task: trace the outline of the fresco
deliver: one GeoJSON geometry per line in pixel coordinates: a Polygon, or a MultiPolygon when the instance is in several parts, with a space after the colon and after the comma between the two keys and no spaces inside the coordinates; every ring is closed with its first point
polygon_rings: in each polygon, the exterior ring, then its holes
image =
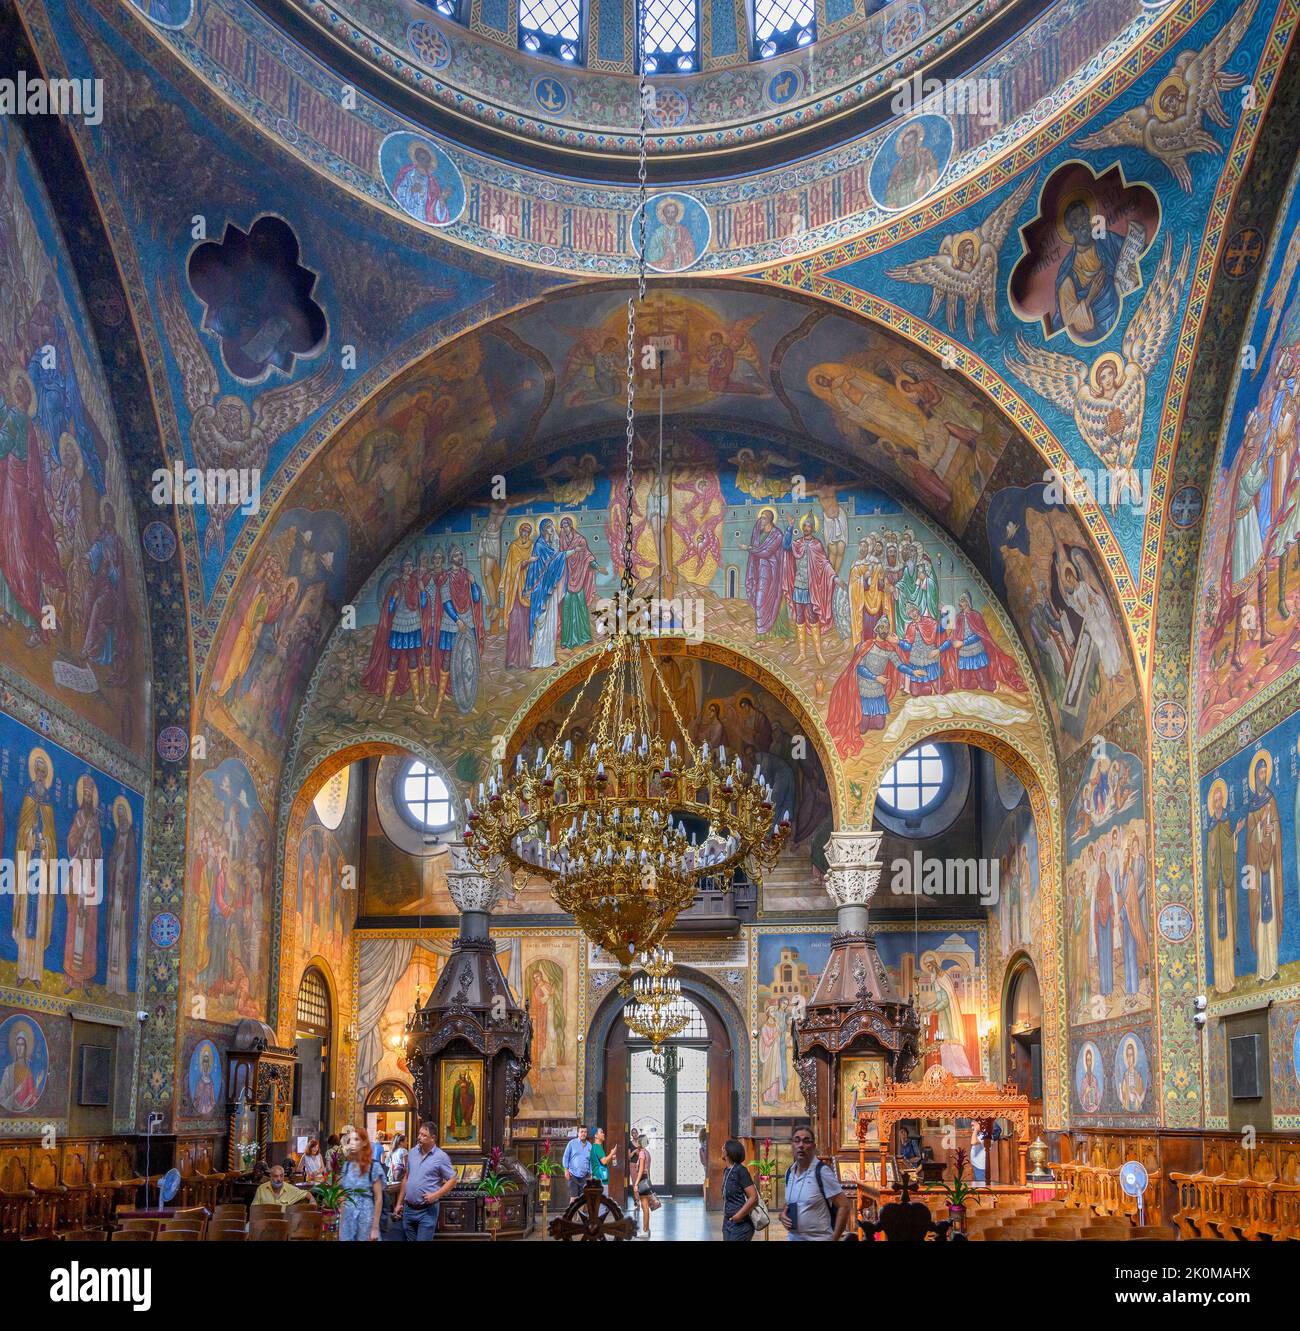
{"type": "Polygon", "coordinates": [[[1223,732],[1242,705],[1293,680],[1300,637],[1300,404],[1300,302],[1297,298],[1297,269],[1300,265],[1300,195],[1293,182],[1285,213],[1278,218],[1275,246],[1261,275],[1258,302],[1242,341],[1254,348],[1254,367],[1239,369],[1210,494],[1200,568],[1200,606],[1196,646],[1198,726],[1202,737],[1223,732]]]}
{"type": "Polygon", "coordinates": [[[1294,890],[1300,866],[1300,714],[1292,714],[1248,747],[1227,758],[1200,778],[1206,976],[1217,995],[1295,982],[1300,976],[1300,916],[1294,890]]]}
{"type": "Polygon", "coordinates": [[[984,929],[973,926],[929,928],[916,931],[909,925],[888,924],[876,927],[877,953],[901,1000],[912,997],[920,1017],[923,1052],[912,1078],[918,1081],[929,1067],[939,1065],[958,1078],[980,1077],[982,1065],[978,1022],[986,1010],[988,993],[984,929]]]}
{"type": "Polygon", "coordinates": [[[269,764],[283,744],[302,682],[311,668],[324,627],[331,622],[342,601],[347,562],[347,535],[343,520],[337,513],[292,509],[281,514],[266,539],[267,549],[256,576],[245,583],[212,662],[206,715],[234,741],[269,764]]]}
{"type": "Polygon", "coordinates": [[[1066,815],[1066,902],[1067,968],[1070,1024],[1079,1025],[1151,1009],[1154,971],[1152,887],[1149,876],[1141,760],[1098,737],[1066,815]]]}
{"type": "Polygon", "coordinates": [[[985,772],[995,772],[996,791],[992,800],[986,799],[984,811],[985,845],[998,864],[999,898],[990,918],[993,929],[993,949],[999,961],[1004,962],[1015,952],[1024,949],[1036,958],[1042,927],[1037,828],[1030,809],[1027,794],[1016,776],[995,757],[981,755],[985,772]]]}
{"type": "MultiPolygon", "coordinates": [[[[528,1001],[534,1024],[533,1064],[520,1101],[519,1118],[570,1118],[577,1110],[584,1027],[582,942],[575,930],[492,930],[498,959],[516,1002],[528,1001]]],[[[358,1053],[356,1074],[358,1095],[382,1081],[393,1079],[410,1086],[410,1074],[402,1054],[404,1026],[416,1003],[426,1001],[440,975],[455,937],[455,930],[440,930],[384,937],[366,933],[358,938],[358,1053]]]]}
{"type": "Polygon", "coordinates": [[[324,958],[337,985],[343,983],[347,973],[348,940],[356,917],[359,870],[357,850],[360,800],[354,791],[340,824],[334,831],[323,826],[314,810],[308,815],[308,823],[300,838],[297,860],[297,891],[293,899],[295,906],[293,974],[297,978],[314,958],[324,958]]]}
{"type": "Polygon", "coordinates": [[[1095,555],[1081,543],[1077,525],[1062,506],[1051,503],[1045,485],[1003,488],[988,503],[986,523],[991,553],[993,587],[1026,633],[1027,643],[1042,678],[1063,754],[1068,755],[1132,699],[1136,690],[1129,661],[1122,619],[1113,602],[1095,555]]]}
{"type": "MultiPolygon", "coordinates": [[[[0,1109],[10,1115],[27,1115],[41,1112],[50,1072],[49,1052],[43,1029],[35,1017],[17,1014],[0,1021],[0,1109]]],[[[46,1105],[46,1113],[55,1107],[46,1105]]]]}
{"type": "Polygon", "coordinates": [[[186,1080],[186,1090],[188,1097],[188,1109],[193,1116],[199,1118],[212,1118],[217,1115],[219,1106],[224,1109],[223,1079],[221,1055],[215,1043],[209,1039],[200,1039],[190,1055],[186,1080]]]}
{"type": "Polygon", "coordinates": [[[1009,293],[1012,310],[1024,322],[1034,324],[1048,342],[1062,333],[1076,346],[1087,347],[1102,342],[1122,318],[1125,299],[1143,287],[1142,258],[1154,243],[1161,222],[1156,193],[1145,185],[1127,185],[1119,167],[1114,165],[1098,176],[1083,162],[1069,162],[1050,174],[1041,190],[1037,214],[1019,228],[1024,255],[1011,272],[1009,293]],[[1094,221],[1103,218],[1104,228],[1094,221]]]}
{"type": "Polygon", "coordinates": [[[951,159],[953,147],[953,131],[947,120],[938,114],[922,114],[911,118],[891,132],[881,145],[873,160],[869,177],[872,194],[878,204],[889,211],[903,210],[918,202],[936,188],[951,159]]]}
{"type": "MultiPolygon", "coordinates": [[[[678,429],[661,487],[655,472],[641,469],[635,479],[632,511],[634,566],[642,593],[676,605],[682,634],[768,666],[790,693],[785,709],[817,720],[814,745],[837,771],[827,779],[835,796],[861,812],[885,752],[925,725],[962,718],[1013,736],[1030,751],[1042,750],[1040,722],[1025,660],[1001,612],[970,568],[929,526],[880,492],[857,489],[823,466],[740,446],[734,437],[678,429]]],[[[402,546],[356,598],[356,630],[339,629],[314,680],[310,728],[315,739],[340,738],[361,724],[416,725],[453,775],[472,784],[502,722],[535,695],[549,668],[568,666],[590,650],[600,598],[614,596],[626,501],[593,452],[575,450],[539,472],[520,469],[505,477],[508,500],[454,511],[402,546]]],[[[707,704],[700,679],[692,705],[707,704]]]]}
{"type": "Polygon", "coordinates": [[[0,714],[0,851],[11,866],[19,855],[45,863],[50,883],[69,889],[42,893],[0,892],[0,983],[38,995],[76,996],[120,1008],[131,1006],[137,982],[143,804],[141,796],[7,716],[0,714]],[[78,880],[72,860],[85,866],[84,877],[78,880]]]}
{"type": "Polygon", "coordinates": [[[829,955],[831,931],[780,931],[756,929],[750,982],[751,1026],[758,1031],[754,1061],[752,1105],[754,1115],[762,1117],[806,1117],[806,1109],[794,1065],[795,1049],[793,1025],[813,994],[829,955]]]}
{"type": "Polygon", "coordinates": [[[0,653],[5,669],[124,749],[140,756],[147,751],[145,610],[133,502],[111,406],[95,348],[83,335],[91,322],[69,277],[73,269],[24,140],[11,117],[0,123],[0,250],[8,255],[0,313],[0,653]]]}
{"type": "Polygon", "coordinates": [[[1157,1097],[1150,1052],[1155,1049],[1153,1030],[1148,1023],[1129,1025],[1120,1023],[1089,1031],[1088,1038],[1078,1037],[1071,1042],[1070,1119],[1082,1126],[1122,1126],[1135,1120],[1155,1121],[1157,1097]]]}
{"type": "Polygon", "coordinates": [[[269,969],[271,838],[270,823],[246,764],[238,757],[229,757],[192,778],[189,823],[189,863],[182,944],[183,950],[182,983],[203,999],[202,1010],[191,1015],[213,1022],[234,1023],[246,1017],[265,1018],[269,969]]]}

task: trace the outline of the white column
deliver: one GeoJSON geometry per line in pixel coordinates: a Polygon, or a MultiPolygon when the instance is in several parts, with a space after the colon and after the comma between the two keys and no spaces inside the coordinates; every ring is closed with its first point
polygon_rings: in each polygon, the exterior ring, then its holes
{"type": "Polygon", "coordinates": [[[460,936],[468,938],[486,938],[488,918],[501,897],[503,886],[500,881],[478,872],[473,868],[465,844],[453,841],[449,846],[451,865],[447,872],[449,893],[462,916],[460,936]]]}
{"type": "Polygon", "coordinates": [[[860,933],[866,930],[869,904],[878,889],[883,866],[877,857],[884,833],[877,831],[835,831],[824,848],[829,862],[824,884],[838,908],[838,928],[841,933],[860,933]]]}

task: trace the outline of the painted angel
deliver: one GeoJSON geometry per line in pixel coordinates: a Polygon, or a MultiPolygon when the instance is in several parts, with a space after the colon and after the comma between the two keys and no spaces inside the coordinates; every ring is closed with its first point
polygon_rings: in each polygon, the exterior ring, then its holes
{"type": "Polygon", "coordinates": [[[1016,339],[1021,358],[1007,355],[1007,367],[1029,387],[1072,416],[1084,440],[1112,473],[1111,509],[1117,508],[1120,496],[1137,497],[1134,463],[1140,441],[1148,377],[1162,354],[1175,327],[1189,264],[1190,246],[1185,242],[1178,268],[1171,273],[1172,242],[1168,233],[1155,275],[1125,331],[1120,352],[1103,353],[1091,366],[1074,356],[1036,348],[1018,334],[1016,339]]]}
{"type": "Polygon", "coordinates": [[[897,280],[931,287],[931,302],[926,317],[933,318],[940,304],[944,303],[946,325],[949,332],[954,331],[959,301],[964,304],[964,320],[968,342],[974,340],[977,308],[982,308],[990,331],[997,335],[996,299],[998,274],[998,253],[1017,212],[1036,184],[1039,172],[1024,177],[1014,191],[972,230],[951,233],[943,237],[936,253],[887,270],[887,275],[897,280]]]}
{"type": "MultiPolygon", "coordinates": [[[[159,280],[157,294],[163,325],[181,373],[185,403],[191,415],[190,432],[191,452],[196,466],[205,471],[264,468],[272,443],[304,422],[333,397],[343,381],[340,368],[329,363],[304,380],[261,392],[250,405],[234,394],[222,395],[219,375],[185,310],[177,287],[159,280]]],[[[225,525],[236,504],[230,502],[207,505],[208,521],[204,539],[204,555],[223,554],[225,547],[225,525]]]]}
{"type": "Polygon", "coordinates": [[[595,491],[598,466],[596,457],[590,453],[584,453],[580,458],[562,457],[537,473],[544,480],[553,502],[561,506],[576,506],[581,504],[595,491]]]}
{"type": "Polygon", "coordinates": [[[1194,153],[1221,154],[1223,150],[1216,138],[1202,126],[1205,117],[1221,128],[1232,129],[1232,123],[1222,104],[1221,94],[1245,83],[1247,75],[1227,73],[1223,68],[1246,33],[1259,0],[1248,0],[1201,51],[1183,50],[1175,59],[1172,70],[1159,82],[1149,98],[1100,129],[1076,141],[1079,148],[1095,149],[1125,146],[1140,147],[1164,163],[1185,192],[1192,192],[1192,177],[1186,159],[1194,153]]]}
{"type": "Polygon", "coordinates": [[[779,469],[793,472],[798,465],[795,461],[769,449],[762,449],[757,452],[749,447],[744,447],[728,460],[736,466],[735,484],[738,490],[761,502],[780,498],[789,493],[791,486],[790,478],[770,474],[779,469]]]}

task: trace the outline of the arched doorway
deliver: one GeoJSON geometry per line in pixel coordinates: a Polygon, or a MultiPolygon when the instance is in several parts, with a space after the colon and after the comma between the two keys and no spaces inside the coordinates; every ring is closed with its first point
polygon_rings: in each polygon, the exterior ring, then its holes
{"type": "Polygon", "coordinates": [[[383,1132],[387,1140],[391,1141],[396,1133],[402,1133],[408,1146],[412,1143],[415,1124],[415,1104],[411,1090],[403,1083],[389,1080],[379,1083],[368,1094],[364,1107],[364,1123],[369,1136],[373,1142],[378,1132],[383,1132]]]}
{"type": "MultiPolygon", "coordinates": [[[[625,1195],[628,1134],[633,1127],[647,1128],[653,1157],[652,1176],[656,1191],[673,1196],[703,1196],[707,1210],[717,1210],[722,1204],[722,1169],[718,1159],[723,1142],[737,1131],[736,1057],[729,1027],[712,998],[679,969],[684,1004],[689,1005],[690,1023],[672,1045],[681,1066],[668,1077],[657,1076],[648,1065],[652,1050],[647,1042],[631,1033],[620,1017],[623,1000],[616,994],[608,1001],[614,1006],[601,1050],[595,1124],[606,1129],[608,1143],[619,1145],[618,1166],[611,1171],[610,1194],[619,1200],[625,1195]]],[[[599,1015],[592,1029],[601,1024],[599,1015]]]]}
{"type": "Polygon", "coordinates": [[[1041,998],[1037,974],[1030,958],[1022,956],[1009,970],[1004,997],[1002,1026],[1005,1032],[1004,1057],[1008,1081],[1015,1083],[1020,1094],[1026,1095],[1033,1101],[1042,1101],[1042,1031],[1041,998]]]}
{"type": "Polygon", "coordinates": [[[295,1011],[294,1042],[298,1051],[293,1098],[295,1136],[305,1132],[323,1139],[331,1130],[330,1063],[332,1024],[332,1006],[329,987],[320,969],[312,965],[304,973],[298,989],[295,1011]]]}

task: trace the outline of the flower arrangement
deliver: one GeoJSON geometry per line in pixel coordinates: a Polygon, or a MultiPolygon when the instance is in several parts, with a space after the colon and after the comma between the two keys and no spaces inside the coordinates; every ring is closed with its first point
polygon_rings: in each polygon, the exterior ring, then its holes
{"type": "Polygon", "coordinates": [[[244,1142],[239,1145],[238,1154],[244,1172],[249,1172],[258,1159],[259,1151],[257,1142],[244,1142]]]}
{"type": "Polygon", "coordinates": [[[552,1143],[549,1138],[544,1143],[542,1151],[535,1163],[534,1167],[536,1174],[540,1177],[554,1177],[563,1172],[560,1162],[556,1160],[552,1152],[552,1143]]]}
{"type": "Polygon", "coordinates": [[[501,1169],[502,1148],[498,1146],[492,1150],[487,1167],[476,1191],[489,1198],[501,1198],[513,1184],[512,1178],[501,1169]]]}
{"type": "Polygon", "coordinates": [[[936,1187],[946,1195],[949,1207],[964,1207],[968,1199],[976,1190],[973,1185],[965,1181],[964,1174],[968,1161],[966,1149],[959,1148],[955,1153],[953,1162],[954,1168],[953,1179],[951,1183],[945,1181],[932,1186],[936,1187]]]}
{"type": "Polygon", "coordinates": [[[772,1153],[772,1138],[763,1138],[761,1145],[761,1153],[756,1161],[756,1168],[761,1178],[770,1178],[775,1176],[777,1169],[777,1162],[772,1153]]]}

